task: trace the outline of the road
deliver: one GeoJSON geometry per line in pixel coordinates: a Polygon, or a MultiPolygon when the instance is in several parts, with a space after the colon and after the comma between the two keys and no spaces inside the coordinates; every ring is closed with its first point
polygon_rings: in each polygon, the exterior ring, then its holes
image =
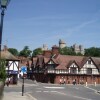
{"type": "MultiPolygon", "coordinates": [[[[34,98],[36,98],[36,100],[100,100],[100,96],[99,92],[98,94],[96,90],[100,91],[98,90],[100,90],[100,85],[96,87],[94,86],[85,87],[81,85],[61,85],[47,84],[39,83],[35,83],[31,80],[27,80],[26,78],[24,86],[24,93],[26,93],[33,97],[34,98]]],[[[18,92],[22,93],[22,85],[18,86],[8,87],[5,87],[5,92],[18,92]]],[[[21,84],[22,80],[19,80],[20,82],[21,85],[22,83],[21,84]]]]}

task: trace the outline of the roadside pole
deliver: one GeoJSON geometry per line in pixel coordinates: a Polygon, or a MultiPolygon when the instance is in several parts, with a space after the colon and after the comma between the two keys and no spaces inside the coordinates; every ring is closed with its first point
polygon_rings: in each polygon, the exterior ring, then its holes
{"type": "Polygon", "coordinates": [[[22,96],[24,96],[24,72],[23,74],[23,78],[22,89],[22,96]]]}
{"type": "Polygon", "coordinates": [[[23,78],[22,87],[22,97],[24,94],[24,81],[27,71],[27,67],[26,66],[22,66],[21,68],[21,72],[23,72],[23,75],[22,80],[23,78]]]}

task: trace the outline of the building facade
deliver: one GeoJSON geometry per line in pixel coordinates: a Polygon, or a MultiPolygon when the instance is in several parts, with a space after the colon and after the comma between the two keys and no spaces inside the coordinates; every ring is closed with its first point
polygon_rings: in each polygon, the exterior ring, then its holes
{"type": "Polygon", "coordinates": [[[8,76],[11,80],[10,83],[13,84],[17,84],[17,81],[19,77],[19,62],[20,60],[13,55],[8,51],[7,46],[4,46],[4,48],[1,52],[1,58],[6,60],[6,64],[5,69],[7,74],[7,78],[8,76]]]}
{"type": "Polygon", "coordinates": [[[85,83],[84,84],[87,82],[89,84],[93,84],[95,83],[100,84],[100,58],[92,57],[79,56],[75,56],[63,55],[59,54],[59,47],[55,46],[53,46],[51,51],[44,51],[46,52],[42,55],[38,55],[38,56],[34,58],[33,56],[32,63],[32,74],[38,82],[53,83],[59,84],[60,82],[68,84],[72,84],[74,80],[75,80],[77,84],[85,83]]]}

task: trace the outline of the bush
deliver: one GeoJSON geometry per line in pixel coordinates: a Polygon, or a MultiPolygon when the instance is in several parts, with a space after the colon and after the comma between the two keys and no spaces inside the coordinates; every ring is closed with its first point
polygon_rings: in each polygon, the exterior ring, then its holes
{"type": "Polygon", "coordinates": [[[0,81],[3,81],[4,82],[6,78],[7,74],[6,76],[6,69],[5,71],[6,65],[6,61],[4,59],[0,59],[0,81]]]}

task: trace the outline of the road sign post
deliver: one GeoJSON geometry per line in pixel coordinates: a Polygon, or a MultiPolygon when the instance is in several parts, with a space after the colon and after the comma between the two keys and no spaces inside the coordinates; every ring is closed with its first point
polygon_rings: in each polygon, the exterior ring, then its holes
{"type": "Polygon", "coordinates": [[[22,97],[24,94],[24,79],[25,75],[24,74],[28,73],[27,72],[27,67],[26,66],[22,66],[21,68],[21,72],[23,72],[23,77],[22,80],[23,78],[22,89],[22,97]]]}
{"type": "Polygon", "coordinates": [[[24,94],[24,76],[23,78],[22,89],[22,97],[24,94]]]}

